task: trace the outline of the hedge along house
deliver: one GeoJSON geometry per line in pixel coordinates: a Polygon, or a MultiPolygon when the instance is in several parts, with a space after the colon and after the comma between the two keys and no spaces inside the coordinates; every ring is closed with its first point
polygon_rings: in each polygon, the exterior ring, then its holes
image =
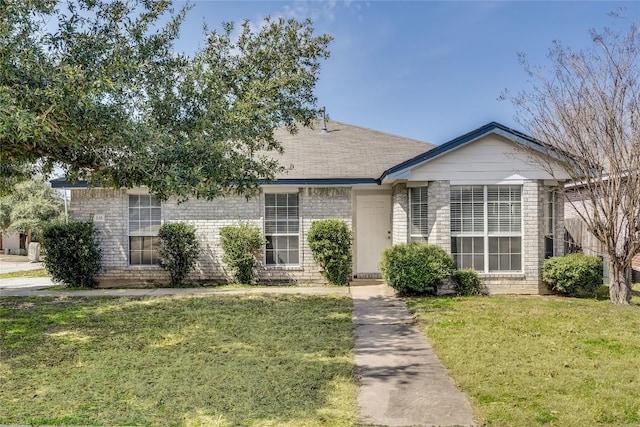
{"type": "Polygon", "coordinates": [[[559,184],[532,161],[521,147],[542,151],[539,144],[527,136],[497,123],[491,123],[437,147],[425,143],[333,121],[328,129],[301,129],[295,136],[279,130],[277,136],[285,150],[278,160],[288,170],[273,182],[263,184],[259,196],[249,200],[241,196],[210,201],[192,200],[179,204],[173,200],[161,203],[143,188],[123,189],[88,188],[85,183],[70,184],[63,180],[52,180],[52,187],[71,189],[70,216],[78,220],[92,220],[99,231],[103,255],[101,281],[122,283],[166,280],[167,274],[157,266],[157,231],[163,222],[186,221],[195,225],[203,248],[196,270],[189,277],[194,280],[222,281],[228,278],[219,243],[219,232],[222,227],[244,221],[258,225],[268,242],[263,250],[259,281],[295,281],[301,283],[322,280],[307,243],[306,236],[313,220],[341,218],[353,229],[354,278],[378,278],[380,258],[384,249],[393,244],[422,241],[438,245],[452,254],[460,268],[476,268],[492,293],[536,294],[545,291],[541,281],[541,264],[545,257],[563,253],[563,204],[557,202],[554,190],[559,184]]]}

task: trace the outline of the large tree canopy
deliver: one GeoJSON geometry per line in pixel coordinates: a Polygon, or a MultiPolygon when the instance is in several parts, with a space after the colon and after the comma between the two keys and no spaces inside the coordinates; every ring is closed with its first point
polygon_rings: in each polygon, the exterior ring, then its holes
{"type": "MultiPolygon", "coordinates": [[[[512,98],[518,110],[521,122],[533,136],[547,143],[553,154],[562,153],[571,160],[564,163],[561,173],[570,177],[573,181],[565,190],[568,200],[587,228],[602,244],[607,256],[611,278],[610,295],[612,303],[628,304],[631,298],[631,281],[630,268],[632,259],[640,250],[640,36],[637,26],[632,24],[627,33],[616,33],[609,30],[589,32],[593,43],[589,49],[577,52],[558,43],[549,51],[550,69],[531,67],[524,61],[527,70],[535,83],[534,89],[512,98]]],[[[541,161],[542,166],[552,175],[556,173],[558,164],[541,161]]]]}
{"type": "Polygon", "coordinates": [[[173,196],[180,198],[197,197],[211,199],[231,193],[249,194],[263,180],[273,179],[279,165],[258,153],[281,148],[273,136],[274,128],[284,126],[294,133],[296,125],[309,125],[317,111],[313,90],[319,74],[320,60],[328,57],[329,35],[315,36],[311,21],[268,19],[256,30],[247,21],[238,28],[224,23],[220,31],[203,30],[204,41],[194,40],[193,44],[203,46],[190,55],[176,52],[173,46],[189,8],[173,12],[169,0],[151,1],[76,0],[62,3],[57,0],[4,0],[0,5],[0,178],[38,169],[48,173],[54,167],[61,167],[70,180],[85,179],[94,184],[119,188],[144,185],[161,198],[173,196]]]}

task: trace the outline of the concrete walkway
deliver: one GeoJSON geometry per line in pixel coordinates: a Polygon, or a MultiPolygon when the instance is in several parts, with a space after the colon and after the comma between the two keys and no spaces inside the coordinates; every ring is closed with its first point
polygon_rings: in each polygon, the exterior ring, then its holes
{"type": "Polygon", "coordinates": [[[355,359],[360,379],[358,400],[359,408],[359,423],[389,426],[474,426],[473,410],[467,398],[455,385],[430,345],[414,324],[413,319],[405,304],[393,296],[392,289],[384,285],[351,287],[354,308],[353,317],[355,332],[355,359]]]}

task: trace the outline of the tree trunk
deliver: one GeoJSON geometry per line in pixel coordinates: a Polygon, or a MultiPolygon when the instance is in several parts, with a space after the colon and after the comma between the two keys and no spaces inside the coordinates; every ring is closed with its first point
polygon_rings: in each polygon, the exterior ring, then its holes
{"type": "Polygon", "coordinates": [[[631,281],[630,268],[628,267],[621,268],[619,264],[614,261],[609,261],[610,291],[610,302],[617,305],[629,305],[631,298],[631,281]]]}

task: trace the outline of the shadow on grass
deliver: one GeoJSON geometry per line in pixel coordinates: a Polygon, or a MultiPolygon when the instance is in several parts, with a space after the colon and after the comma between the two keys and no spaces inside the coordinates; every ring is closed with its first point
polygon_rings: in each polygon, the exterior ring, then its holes
{"type": "Polygon", "coordinates": [[[9,298],[0,300],[0,346],[3,354],[0,371],[5,379],[0,395],[0,419],[4,422],[22,424],[73,420],[73,424],[113,424],[117,425],[207,423],[247,425],[257,422],[272,425],[348,425],[354,422],[355,394],[351,328],[351,303],[348,298],[309,296],[262,296],[247,296],[156,298],[9,298]]]}

